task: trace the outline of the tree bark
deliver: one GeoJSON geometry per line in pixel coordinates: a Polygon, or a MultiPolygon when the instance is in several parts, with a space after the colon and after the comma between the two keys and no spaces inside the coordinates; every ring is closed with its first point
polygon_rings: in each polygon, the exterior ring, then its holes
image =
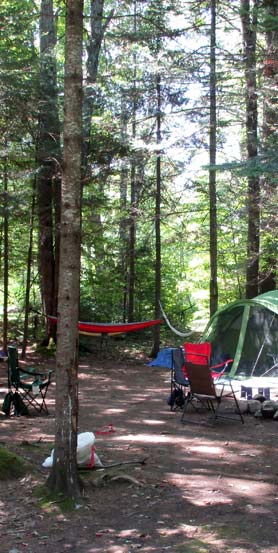
{"type": "Polygon", "coordinates": [[[260,292],[262,293],[276,289],[278,269],[277,236],[278,219],[277,212],[277,182],[278,174],[275,169],[276,165],[277,151],[278,146],[277,133],[278,116],[277,111],[278,75],[278,30],[277,26],[278,12],[278,0],[264,0],[263,5],[265,12],[266,42],[267,43],[264,75],[266,84],[264,96],[263,146],[262,153],[265,159],[271,165],[271,170],[266,173],[262,179],[261,194],[262,199],[261,236],[262,236],[260,274],[260,292]],[[264,218],[264,213],[268,214],[264,218]]]}
{"type": "MultiPolygon", "coordinates": [[[[127,190],[129,171],[127,161],[128,160],[124,159],[122,161],[120,181],[120,210],[122,215],[119,226],[120,248],[120,255],[119,260],[120,266],[120,270],[122,277],[123,298],[122,303],[122,319],[124,323],[127,318],[127,311],[128,269],[127,261],[128,257],[128,243],[129,245],[128,237],[127,214],[127,190]]],[[[127,143],[127,126],[128,116],[126,102],[122,98],[121,113],[121,135],[122,143],[127,143]]]]}
{"type": "MultiPolygon", "coordinates": [[[[241,17],[243,36],[243,49],[245,69],[246,97],[246,138],[247,158],[249,162],[256,160],[258,153],[257,129],[258,125],[257,88],[256,53],[257,17],[258,1],[254,0],[252,8],[249,0],[241,0],[241,17]]],[[[258,295],[259,287],[259,264],[260,242],[260,177],[254,174],[254,168],[250,167],[251,174],[248,175],[248,194],[247,198],[248,220],[247,251],[246,284],[246,298],[252,298],[258,295]]]]}
{"type": "Polygon", "coordinates": [[[135,255],[136,233],[136,191],[135,193],[136,169],[134,155],[131,164],[131,199],[130,214],[129,237],[129,253],[128,260],[129,258],[128,277],[128,322],[132,322],[134,319],[134,306],[135,284],[135,255]]]}
{"type": "Polygon", "coordinates": [[[94,111],[95,99],[95,87],[98,71],[99,59],[103,37],[107,26],[112,15],[111,13],[104,25],[103,18],[104,0],[90,0],[90,35],[87,40],[87,62],[86,66],[87,72],[84,90],[83,109],[83,133],[82,156],[82,176],[83,180],[90,177],[89,159],[91,148],[90,144],[91,140],[91,119],[94,111]]]}
{"type": "MultiPolygon", "coordinates": [[[[4,161],[4,173],[3,177],[4,187],[4,220],[3,224],[4,238],[4,283],[3,306],[3,351],[7,354],[8,338],[8,305],[9,283],[9,229],[8,190],[8,159],[7,154],[5,154],[4,161]]],[[[5,147],[6,153],[8,150],[8,145],[5,139],[5,147]]]]}
{"type": "Polygon", "coordinates": [[[216,187],[216,171],[215,167],[216,161],[216,136],[217,128],[216,105],[216,0],[211,0],[210,10],[211,14],[210,43],[210,117],[209,140],[209,158],[210,156],[209,183],[210,211],[210,316],[212,316],[218,307],[218,302],[217,261],[217,210],[216,187]]]}
{"type": "MultiPolygon", "coordinates": [[[[104,16],[104,0],[90,0],[90,30],[86,42],[87,59],[86,66],[86,77],[84,81],[83,112],[83,131],[82,154],[82,187],[91,180],[91,167],[95,160],[92,153],[92,144],[94,140],[94,136],[92,136],[92,119],[96,104],[97,78],[100,54],[103,40],[106,29],[109,24],[114,12],[113,9],[105,19],[104,16]]],[[[105,258],[104,237],[103,222],[98,209],[93,209],[91,215],[93,229],[92,242],[94,246],[95,252],[96,271],[101,282],[103,269],[105,271],[105,258]]],[[[98,188],[96,195],[102,196],[106,180],[106,175],[103,170],[101,182],[97,183],[98,188]]]]}
{"type": "Polygon", "coordinates": [[[35,206],[36,178],[35,176],[33,183],[32,198],[31,205],[30,222],[29,241],[29,245],[27,259],[26,289],[25,294],[25,304],[24,323],[23,338],[22,342],[21,359],[25,359],[28,338],[29,316],[30,301],[31,281],[31,275],[33,256],[33,236],[34,228],[35,206]]]}
{"type": "MultiPolygon", "coordinates": [[[[135,263],[136,231],[137,196],[136,175],[136,152],[133,152],[131,160],[131,164],[130,187],[131,191],[130,204],[130,215],[129,238],[129,257],[128,280],[128,321],[131,322],[134,320],[134,306],[135,284],[135,263]]],[[[134,51],[133,58],[133,78],[132,101],[132,138],[135,142],[137,127],[137,120],[136,122],[137,114],[137,55],[134,51]]],[[[133,27],[134,35],[137,31],[137,1],[134,0],[133,27]]]]}
{"type": "MultiPolygon", "coordinates": [[[[41,57],[40,80],[39,121],[39,127],[37,145],[37,160],[39,168],[37,178],[37,204],[39,224],[39,267],[41,279],[41,291],[44,314],[56,314],[57,308],[58,286],[57,287],[58,273],[59,232],[60,216],[60,173],[61,169],[60,132],[60,127],[58,111],[58,99],[55,52],[56,38],[55,18],[53,10],[53,0],[42,0],[40,22],[40,53],[41,57]],[[52,227],[55,220],[55,228],[52,227]]],[[[49,338],[53,329],[53,325],[47,327],[47,334],[49,338]]]]}
{"type": "Polygon", "coordinates": [[[67,0],[66,7],[65,81],[64,118],[64,142],[62,188],[61,219],[61,241],[59,283],[58,312],[56,394],[56,414],[54,463],[48,483],[51,489],[58,493],[62,493],[73,498],[77,498],[81,491],[76,458],[78,418],[78,328],[80,289],[80,253],[81,231],[81,154],[82,132],[82,64],[83,0],[67,0]]]}
{"type": "MultiPolygon", "coordinates": [[[[160,148],[161,140],[161,78],[160,74],[157,74],[156,79],[156,94],[157,104],[156,127],[156,141],[157,145],[156,166],[156,200],[155,223],[156,260],[155,265],[155,309],[154,318],[159,320],[160,316],[161,283],[161,152],[160,148]]],[[[159,350],[160,344],[160,325],[155,325],[153,334],[154,338],[153,348],[151,354],[152,356],[156,356],[159,350]]]]}

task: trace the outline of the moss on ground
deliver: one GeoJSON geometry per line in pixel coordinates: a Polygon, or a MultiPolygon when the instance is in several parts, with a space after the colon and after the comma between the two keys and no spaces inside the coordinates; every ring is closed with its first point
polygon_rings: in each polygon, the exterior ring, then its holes
{"type": "Polygon", "coordinates": [[[67,497],[60,493],[56,493],[49,491],[46,485],[40,485],[36,487],[35,494],[38,500],[41,509],[48,513],[59,512],[64,514],[69,513],[76,510],[77,504],[75,500],[71,498],[67,497]]]}
{"type": "Polygon", "coordinates": [[[0,479],[2,481],[21,477],[25,475],[32,468],[31,464],[24,459],[0,445],[0,479]]]}

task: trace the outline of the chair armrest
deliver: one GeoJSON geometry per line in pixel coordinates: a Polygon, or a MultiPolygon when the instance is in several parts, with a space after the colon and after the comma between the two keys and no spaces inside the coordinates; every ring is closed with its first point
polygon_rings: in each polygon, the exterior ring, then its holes
{"type": "Polygon", "coordinates": [[[29,379],[34,376],[34,371],[35,369],[32,370],[32,368],[24,369],[22,369],[18,367],[18,371],[20,376],[20,379],[24,380],[29,379]]]}
{"type": "Polygon", "coordinates": [[[43,377],[45,379],[50,377],[53,371],[54,370],[49,370],[46,372],[37,372],[35,368],[29,367],[27,368],[29,369],[22,369],[20,368],[19,370],[21,378],[24,379],[29,378],[35,376],[43,377]]]}
{"type": "Polygon", "coordinates": [[[230,364],[233,362],[233,359],[228,359],[223,362],[210,367],[212,378],[216,381],[220,379],[221,379],[222,376],[225,376],[225,372],[230,364]]]}
{"type": "Polygon", "coordinates": [[[216,372],[220,371],[219,372],[223,373],[232,362],[233,364],[233,359],[228,359],[218,364],[211,366],[210,365],[210,370],[216,372]]]}

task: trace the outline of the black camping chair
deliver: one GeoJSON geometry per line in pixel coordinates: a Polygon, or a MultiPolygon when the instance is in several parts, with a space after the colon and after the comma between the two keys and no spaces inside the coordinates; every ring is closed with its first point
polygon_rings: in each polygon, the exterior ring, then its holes
{"type": "MultiPolygon", "coordinates": [[[[230,379],[225,379],[221,381],[221,377],[218,381],[213,377],[209,364],[208,359],[206,361],[201,354],[198,361],[197,354],[195,354],[196,362],[186,362],[186,367],[190,390],[185,400],[181,421],[185,422],[187,410],[190,404],[195,411],[199,411],[199,406],[207,407],[212,412],[214,421],[221,417],[226,419],[239,420],[244,424],[244,420],[240,410],[238,402],[230,379]],[[230,415],[227,410],[221,409],[223,398],[229,398],[233,400],[234,408],[234,414],[230,415]]],[[[187,416],[187,421],[190,419],[187,416]]]]}
{"type": "MultiPolygon", "coordinates": [[[[30,368],[26,369],[20,369],[18,361],[18,355],[17,348],[13,346],[8,346],[8,385],[10,390],[15,392],[14,393],[15,398],[19,395],[25,406],[26,407],[31,406],[38,412],[44,412],[48,414],[47,406],[45,401],[48,388],[51,381],[52,370],[48,370],[47,373],[38,372],[34,369],[30,368]]],[[[22,411],[22,414],[26,414],[26,411],[22,411]]]]}
{"type": "Polygon", "coordinates": [[[183,408],[184,403],[188,392],[189,383],[183,372],[184,362],[184,357],[183,353],[182,348],[177,348],[172,350],[172,358],[171,381],[171,391],[168,403],[172,409],[170,410],[175,410],[179,408],[183,408]]]}

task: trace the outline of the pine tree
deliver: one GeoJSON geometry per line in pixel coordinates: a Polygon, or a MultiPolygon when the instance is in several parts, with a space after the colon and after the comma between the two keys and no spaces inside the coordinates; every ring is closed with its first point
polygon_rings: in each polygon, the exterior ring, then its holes
{"type": "Polygon", "coordinates": [[[61,246],[59,276],[58,322],[56,366],[57,366],[56,385],[55,446],[54,464],[47,485],[54,491],[76,499],[81,494],[76,455],[78,420],[78,328],[80,285],[81,217],[81,160],[82,138],[82,58],[83,18],[83,0],[67,0],[66,5],[65,81],[64,116],[64,140],[61,213],[61,246]]]}

